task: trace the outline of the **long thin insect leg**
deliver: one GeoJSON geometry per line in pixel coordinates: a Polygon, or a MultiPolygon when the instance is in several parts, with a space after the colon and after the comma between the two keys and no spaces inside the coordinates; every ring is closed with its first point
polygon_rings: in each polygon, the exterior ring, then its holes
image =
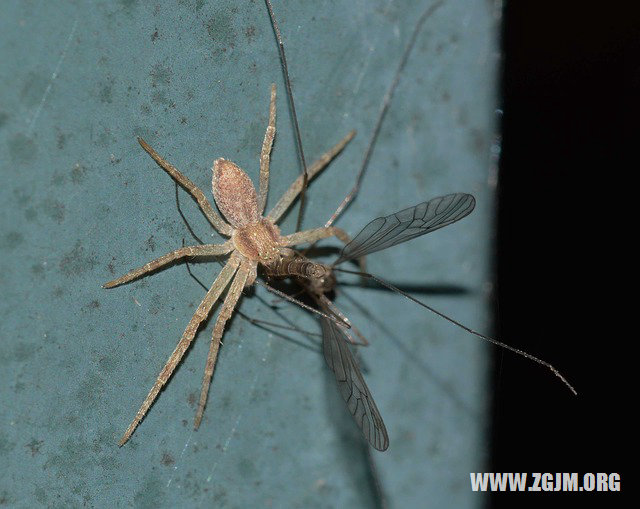
{"type": "Polygon", "coordinates": [[[444,0],[439,0],[428,7],[422,14],[417,22],[408,44],[403,54],[393,80],[383,99],[376,123],[370,139],[354,185],[324,226],[331,226],[350,204],[359,190],[363,177],[379,135],[383,122],[389,108],[392,98],[410,54],[413,48],[424,23],[444,2],[444,0]]]}
{"type": "Polygon", "coordinates": [[[343,328],[350,328],[350,324],[347,323],[336,317],[325,313],[305,304],[302,302],[290,296],[285,293],[258,280],[254,282],[264,287],[269,291],[309,311],[319,315],[335,323],[339,326],[343,328]]]}
{"type": "Polygon", "coordinates": [[[372,279],[378,283],[394,291],[408,299],[427,309],[437,315],[471,334],[524,357],[546,367],[564,383],[573,394],[577,396],[577,392],[574,388],[558,370],[549,363],[530,354],[493,338],[484,335],[464,325],[441,312],[413,297],[400,289],[376,276],[366,273],[337,268],[333,269],[337,271],[358,275],[362,277],[372,279]]]}
{"type": "Polygon", "coordinates": [[[157,378],[152,388],[142,404],[135,417],[119,441],[119,446],[124,445],[130,437],[157,397],[161,389],[167,382],[173,373],[193,339],[200,325],[207,317],[213,306],[235,273],[238,266],[238,261],[232,257],[222,270],[205,296],[186,328],[182,337],[157,378]]]}
{"type": "Polygon", "coordinates": [[[202,418],[207,399],[209,389],[225,325],[231,316],[237,304],[248,277],[249,273],[241,264],[231,285],[215,324],[209,351],[207,358],[205,372],[203,379],[201,393],[198,407],[194,423],[194,429],[198,429],[202,418]]]}
{"type": "Polygon", "coordinates": [[[324,294],[320,294],[319,298],[321,305],[324,309],[329,310],[333,313],[337,315],[340,319],[351,325],[351,330],[360,340],[360,342],[355,341],[351,335],[344,330],[345,335],[350,341],[352,345],[368,346],[369,342],[355,326],[349,322],[349,321],[341,311],[335,306],[331,300],[327,298],[324,294]]]}
{"type": "Polygon", "coordinates": [[[300,195],[300,204],[296,226],[296,231],[300,230],[305,203],[305,193],[309,179],[300,132],[295,106],[291,84],[289,76],[283,41],[281,35],[273,10],[270,0],[265,0],[271,21],[278,44],[284,78],[290,105],[296,139],[297,150],[302,164],[302,174],[303,180],[302,191],[300,195]]]}

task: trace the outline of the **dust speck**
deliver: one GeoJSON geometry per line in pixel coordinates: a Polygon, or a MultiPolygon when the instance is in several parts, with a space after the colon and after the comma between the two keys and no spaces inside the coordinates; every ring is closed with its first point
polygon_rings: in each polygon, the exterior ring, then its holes
{"type": "Polygon", "coordinates": [[[83,182],[85,178],[87,171],[87,167],[81,163],[76,163],[73,167],[71,171],[71,179],[74,184],[79,184],[83,182]]]}
{"type": "Polygon", "coordinates": [[[29,163],[35,159],[37,151],[37,147],[34,140],[22,133],[18,133],[11,138],[9,142],[9,152],[12,162],[19,164],[29,163]]]}
{"type": "Polygon", "coordinates": [[[98,264],[95,255],[87,254],[85,249],[81,244],[79,240],[73,249],[63,256],[59,266],[63,274],[69,277],[80,275],[93,268],[98,264]]]}
{"type": "Polygon", "coordinates": [[[153,66],[150,74],[152,87],[162,86],[166,86],[170,84],[172,76],[172,70],[168,67],[161,63],[158,63],[153,66]]]}
{"type": "Polygon", "coordinates": [[[43,202],[41,207],[44,213],[59,224],[63,222],[65,217],[65,205],[59,201],[48,198],[43,201],[43,202]]]}
{"type": "Polygon", "coordinates": [[[36,440],[34,437],[30,442],[25,445],[29,450],[31,454],[32,457],[39,453],[41,448],[45,441],[41,440],[36,440]]]}
{"type": "Polygon", "coordinates": [[[31,207],[29,207],[24,211],[24,215],[27,220],[28,221],[32,222],[33,221],[37,218],[37,212],[35,208],[31,207]]]}
{"type": "Polygon", "coordinates": [[[114,83],[112,78],[109,78],[105,81],[100,83],[99,86],[98,97],[103,104],[111,104],[113,100],[113,85],[114,83]]]}
{"type": "Polygon", "coordinates": [[[4,112],[0,112],[0,128],[4,127],[4,126],[7,122],[9,118],[9,117],[8,113],[4,112]]]}
{"type": "Polygon", "coordinates": [[[165,452],[162,456],[161,463],[165,466],[170,466],[174,464],[175,460],[169,453],[165,452]]]}
{"type": "Polygon", "coordinates": [[[13,249],[21,245],[24,241],[24,237],[21,232],[16,231],[12,231],[5,234],[0,242],[0,247],[7,249],[13,249]]]}
{"type": "Polygon", "coordinates": [[[58,149],[62,149],[65,147],[67,139],[67,135],[58,128],[56,126],[56,144],[58,149]]]}

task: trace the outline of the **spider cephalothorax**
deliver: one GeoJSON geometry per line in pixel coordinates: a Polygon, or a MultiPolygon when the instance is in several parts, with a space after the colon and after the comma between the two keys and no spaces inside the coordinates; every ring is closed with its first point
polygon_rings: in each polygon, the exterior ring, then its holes
{"type": "Polygon", "coordinates": [[[246,285],[252,285],[257,275],[257,263],[274,263],[283,255],[289,255],[291,250],[285,247],[279,228],[269,219],[262,217],[261,212],[258,207],[258,197],[254,187],[248,175],[239,167],[230,161],[220,158],[215,160],[213,168],[212,185],[213,194],[216,204],[226,220],[233,228],[231,240],[236,251],[247,259],[247,266],[252,268],[246,285]]]}

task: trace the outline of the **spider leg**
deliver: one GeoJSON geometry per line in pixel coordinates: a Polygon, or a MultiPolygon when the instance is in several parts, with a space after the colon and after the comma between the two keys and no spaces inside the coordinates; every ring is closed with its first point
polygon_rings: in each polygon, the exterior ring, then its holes
{"type": "Polygon", "coordinates": [[[292,246],[307,242],[314,242],[329,237],[334,236],[346,244],[350,242],[351,240],[347,233],[340,228],[331,226],[333,227],[321,227],[296,233],[282,237],[284,247],[285,246],[292,246]]]}
{"type": "Polygon", "coordinates": [[[258,207],[260,215],[263,215],[266,204],[268,192],[269,174],[270,155],[276,131],[275,125],[276,107],[276,89],[275,84],[271,84],[271,92],[269,116],[269,122],[265,134],[262,147],[260,161],[260,174],[258,207]]]}
{"type": "MultiPolygon", "coordinates": [[[[291,246],[307,242],[313,243],[319,240],[333,236],[337,237],[341,241],[346,245],[352,240],[345,231],[337,227],[331,226],[329,227],[321,227],[296,233],[283,237],[283,246],[291,246]]],[[[357,259],[362,272],[366,272],[366,261],[364,256],[357,259]]]]}
{"type": "Polygon", "coordinates": [[[231,226],[225,222],[219,214],[214,210],[204,194],[199,188],[176,168],[165,160],[140,137],[136,138],[142,147],[156,162],[160,166],[195,199],[206,217],[215,229],[220,233],[227,236],[231,236],[233,230],[231,226]]]}
{"type": "Polygon", "coordinates": [[[213,306],[224,290],[239,266],[238,258],[232,256],[223,268],[202,301],[186,328],[179,342],[163,368],[148,395],[142,404],[136,415],[119,442],[119,446],[124,445],[128,440],[153,403],[162,388],[169,379],[192,341],[200,325],[207,317],[213,306]]]}
{"type": "MultiPolygon", "coordinates": [[[[267,216],[271,220],[276,223],[291,205],[302,189],[304,182],[304,175],[300,175],[290,186],[267,216]]],[[[343,149],[355,135],[355,130],[352,130],[337,144],[323,155],[307,169],[307,180],[309,181],[325,168],[330,161],[343,150],[343,149]]]]}
{"type": "Polygon", "coordinates": [[[237,304],[249,275],[249,273],[243,265],[241,265],[232,282],[214,326],[212,338],[206,364],[199,403],[194,423],[194,429],[198,429],[202,419],[213,374],[222,337],[226,323],[230,318],[237,304]]]}
{"type": "Polygon", "coordinates": [[[111,288],[128,282],[145,274],[156,270],[161,267],[181,258],[196,256],[216,256],[226,254],[233,250],[233,246],[230,240],[223,244],[217,245],[212,244],[184,247],[166,254],[154,260],[149,262],[140,268],[134,269],[119,278],[108,282],[103,285],[103,288],[111,288]]]}

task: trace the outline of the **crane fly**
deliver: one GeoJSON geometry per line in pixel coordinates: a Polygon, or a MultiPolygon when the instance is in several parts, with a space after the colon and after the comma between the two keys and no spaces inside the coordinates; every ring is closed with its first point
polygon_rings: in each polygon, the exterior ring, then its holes
{"type": "MultiPolygon", "coordinates": [[[[429,233],[458,221],[472,212],[475,206],[474,196],[463,193],[455,193],[430,200],[388,216],[378,218],[369,223],[354,239],[345,246],[337,260],[330,266],[315,263],[299,255],[292,258],[282,258],[265,267],[274,277],[297,276],[299,282],[325,314],[332,314],[351,325],[326,295],[333,290],[336,280],[333,271],[337,265],[350,260],[361,259],[365,256],[429,233]]],[[[371,446],[380,451],[386,450],[389,446],[388,434],[382,418],[355,358],[349,348],[348,343],[356,343],[349,333],[332,321],[322,316],[321,321],[323,350],[325,361],[334,374],[341,394],[356,423],[371,446]]]]}

